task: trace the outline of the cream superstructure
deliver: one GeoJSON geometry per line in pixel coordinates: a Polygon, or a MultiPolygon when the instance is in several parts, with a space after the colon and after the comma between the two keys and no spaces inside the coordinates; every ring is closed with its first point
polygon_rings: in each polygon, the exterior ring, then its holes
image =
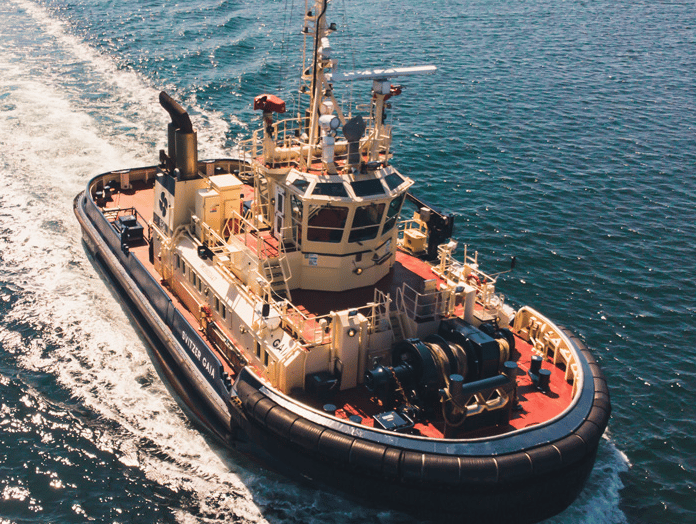
{"type": "Polygon", "coordinates": [[[419,209],[410,220],[400,221],[402,207],[413,182],[390,165],[391,128],[384,120],[385,102],[402,91],[391,83],[392,78],[434,72],[433,66],[335,73],[329,38],[334,28],[324,20],[321,0],[306,13],[304,26],[309,50],[301,78],[300,93],[308,97],[307,111],[279,121],[273,117],[286,111],[284,102],[268,94],[257,97],[255,107],[263,112],[263,127],[241,145],[248,165],[236,173],[217,174],[214,162],[196,170],[196,133],[179,105],[169,101],[173,121],[169,131],[169,151],[161,157],[172,170],[157,175],[154,198],[153,243],[156,270],[199,320],[203,330],[215,329],[213,339],[230,353],[230,360],[250,363],[273,385],[287,393],[304,387],[305,376],[319,371],[340,374],[342,390],[359,385],[370,363],[387,355],[393,342],[408,337],[424,337],[437,331],[438,319],[451,315],[462,305],[464,319],[475,324],[494,317],[505,328],[514,313],[495,292],[495,278],[480,272],[474,256],[461,263],[451,257],[457,243],[448,242],[438,247],[433,270],[438,277],[416,290],[404,282],[394,296],[375,289],[370,302],[320,315],[312,314],[292,301],[293,291],[343,292],[377,284],[392,272],[398,248],[417,254],[425,250],[431,233],[428,226],[430,208],[419,209]],[[369,115],[363,117],[341,108],[334,94],[334,83],[363,80],[371,84],[369,115]],[[475,313],[476,296],[484,309],[475,313]]]}

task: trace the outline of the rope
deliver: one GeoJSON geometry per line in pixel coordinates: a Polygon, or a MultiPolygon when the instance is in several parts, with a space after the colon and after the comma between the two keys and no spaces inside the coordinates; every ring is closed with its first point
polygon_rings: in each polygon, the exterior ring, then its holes
{"type": "Polygon", "coordinates": [[[286,46],[286,39],[288,35],[287,28],[288,21],[293,18],[294,6],[294,0],[291,0],[290,15],[287,14],[288,6],[288,0],[286,0],[285,3],[283,22],[281,45],[281,58],[279,70],[278,87],[278,92],[281,92],[283,84],[283,72],[287,63],[288,58],[286,46]]]}
{"type": "MultiPolygon", "coordinates": [[[[348,48],[350,52],[351,64],[351,70],[356,71],[355,50],[354,42],[352,38],[352,33],[348,29],[348,23],[346,13],[347,12],[345,0],[342,0],[343,22],[343,26],[345,29],[345,33],[349,42],[348,48]]],[[[349,82],[349,93],[348,100],[349,114],[352,114],[354,86],[354,82],[349,82]]]]}

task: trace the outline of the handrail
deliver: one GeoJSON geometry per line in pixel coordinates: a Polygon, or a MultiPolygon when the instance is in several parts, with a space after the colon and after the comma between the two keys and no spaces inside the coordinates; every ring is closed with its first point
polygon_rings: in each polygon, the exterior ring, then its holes
{"type": "MultiPolygon", "coordinates": [[[[272,124],[274,143],[276,150],[276,161],[293,163],[299,166],[305,167],[309,158],[309,165],[322,158],[319,144],[310,144],[308,138],[305,134],[304,119],[292,118],[277,121],[272,124]],[[296,147],[296,155],[291,151],[296,147]]],[[[241,141],[240,146],[245,158],[256,159],[263,157],[264,153],[264,129],[258,129],[252,132],[251,138],[241,141]]],[[[380,145],[387,144],[386,154],[388,154],[388,148],[391,138],[390,133],[383,133],[377,137],[373,136],[374,127],[374,117],[367,116],[363,119],[366,123],[366,130],[364,136],[361,140],[361,150],[368,152],[372,147],[373,143],[380,145]]],[[[339,162],[347,160],[347,142],[341,141],[336,144],[336,153],[333,161],[339,162]],[[344,146],[346,149],[345,153],[340,151],[344,146]]]]}
{"type": "Polygon", "coordinates": [[[572,397],[581,390],[584,378],[580,370],[579,362],[575,347],[562,329],[536,310],[528,306],[523,306],[516,313],[513,327],[521,337],[527,339],[536,353],[546,358],[550,358],[554,365],[561,363],[565,366],[565,379],[572,384],[572,397]]]}
{"type": "Polygon", "coordinates": [[[392,300],[389,293],[385,293],[375,287],[373,303],[369,305],[371,307],[371,311],[369,327],[369,332],[372,333],[387,330],[385,329],[380,329],[381,325],[381,320],[385,318],[389,330],[393,330],[390,317],[390,311],[392,300]]]}
{"type": "Polygon", "coordinates": [[[288,301],[283,301],[282,306],[284,308],[280,311],[283,327],[287,328],[298,337],[310,344],[322,344],[329,343],[332,338],[331,315],[329,314],[316,317],[309,317],[288,301]]]}
{"type": "Polygon", "coordinates": [[[282,228],[280,233],[279,248],[279,255],[278,259],[286,281],[289,281],[292,277],[292,273],[290,264],[287,257],[287,250],[285,240],[284,240],[286,232],[288,231],[292,232],[292,226],[287,226],[282,228]]]}
{"type": "Polygon", "coordinates": [[[446,316],[449,309],[450,292],[446,291],[435,291],[428,293],[421,293],[405,283],[397,290],[396,304],[399,311],[404,313],[413,320],[422,320],[437,316],[446,316]]]}
{"type": "Polygon", "coordinates": [[[475,288],[477,292],[476,301],[486,308],[501,308],[504,303],[504,296],[495,292],[495,287],[498,275],[490,275],[480,270],[477,261],[479,255],[476,251],[473,257],[468,255],[468,246],[464,245],[464,262],[457,261],[453,255],[453,249],[447,245],[440,245],[438,248],[439,264],[433,267],[433,272],[445,280],[452,282],[455,286],[465,283],[475,288]]]}

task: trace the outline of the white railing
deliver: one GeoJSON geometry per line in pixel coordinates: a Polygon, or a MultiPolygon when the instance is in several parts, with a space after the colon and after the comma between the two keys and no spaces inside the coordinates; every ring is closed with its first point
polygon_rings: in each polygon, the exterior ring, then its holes
{"type": "Polygon", "coordinates": [[[332,331],[331,316],[327,314],[319,317],[312,316],[308,316],[297,308],[290,302],[285,301],[280,304],[282,324],[283,328],[290,332],[306,344],[315,345],[330,343],[332,338],[332,331]]]}
{"type": "Polygon", "coordinates": [[[369,325],[369,332],[372,333],[384,331],[392,329],[390,317],[390,311],[392,300],[389,294],[386,294],[375,287],[373,303],[369,304],[370,308],[369,325]]]}
{"type": "Polygon", "coordinates": [[[478,253],[474,252],[474,257],[468,255],[468,246],[464,245],[464,263],[454,258],[453,254],[456,244],[449,243],[438,246],[439,264],[433,267],[433,272],[451,285],[456,286],[465,283],[475,288],[477,302],[487,309],[500,309],[504,304],[504,296],[495,292],[498,274],[490,275],[480,270],[478,264],[478,253]]]}
{"type": "Polygon", "coordinates": [[[572,384],[572,395],[575,396],[582,383],[582,377],[576,354],[568,337],[550,320],[529,306],[524,306],[517,311],[514,322],[514,329],[533,346],[533,350],[544,358],[549,360],[555,365],[562,364],[565,368],[565,379],[572,384]]]}
{"type": "MultiPolygon", "coordinates": [[[[272,124],[273,134],[273,143],[276,149],[272,160],[280,163],[311,164],[322,159],[319,144],[310,145],[306,134],[305,119],[283,119],[272,124]]],[[[239,143],[245,158],[252,159],[264,158],[264,129],[258,129],[252,133],[252,137],[239,143]]],[[[375,142],[380,147],[390,143],[391,137],[389,133],[385,133],[376,139],[373,135],[374,127],[374,121],[372,117],[363,117],[367,126],[364,137],[361,141],[361,151],[364,153],[372,148],[375,142]]],[[[342,141],[336,143],[334,161],[338,163],[347,160],[347,142],[342,141]]]]}
{"type": "Polygon", "coordinates": [[[397,288],[396,303],[397,310],[401,311],[414,321],[421,321],[446,316],[449,310],[451,295],[450,291],[436,291],[421,293],[404,283],[401,288],[397,288]]]}
{"type": "MultiPolygon", "coordinates": [[[[307,315],[298,309],[291,303],[286,301],[270,306],[279,309],[283,327],[307,344],[316,345],[331,343],[332,338],[332,315],[328,314],[317,317],[307,315]]],[[[389,295],[376,290],[374,301],[356,310],[368,319],[368,332],[373,333],[392,329],[389,320],[389,313],[392,301],[389,295]]]]}

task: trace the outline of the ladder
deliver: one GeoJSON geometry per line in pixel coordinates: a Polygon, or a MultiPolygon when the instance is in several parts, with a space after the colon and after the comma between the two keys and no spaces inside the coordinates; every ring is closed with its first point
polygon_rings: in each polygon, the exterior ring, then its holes
{"type": "Polygon", "coordinates": [[[392,329],[394,342],[400,342],[405,338],[401,321],[401,316],[398,310],[390,310],[390,322],[392,329]]]}
{"type": "Polygon", "coordinates": [[[272,294],[286,299],[291,300],[290,290],[287,283],[287,278],[282,264],[284,255],[276,257],[268,257],[263,262],[263,266],[264,276],[270,284],[272,294]]]}

